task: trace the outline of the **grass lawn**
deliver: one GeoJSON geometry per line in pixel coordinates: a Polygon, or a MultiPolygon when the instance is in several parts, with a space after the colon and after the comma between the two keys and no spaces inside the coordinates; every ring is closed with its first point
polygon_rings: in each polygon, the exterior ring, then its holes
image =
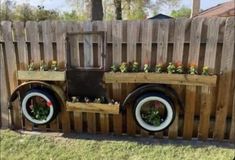
{"type": "Polygon", "coordinates": [[[122,137],[108,136],[107,137],[98,135],[103,138],[96,139],[91,137],[89,138],[79,137],[67,138],[51,136],[21,134],[8,130],[0,130],[1,154],[0,160],[13,160],[17,159],[28,160],[78,160],[82,159],[103,160],[126,160],[124,159],[133,160],[179,160],[232,160],[234,157],[234,152],[232,144],[221,147],[221,145],[210,144],[202,142],[196,142],[174,141],[159,140],[151,138],[122,137]],[[113,138],[106,138],[108,137],[115,137],[113,138]]]}

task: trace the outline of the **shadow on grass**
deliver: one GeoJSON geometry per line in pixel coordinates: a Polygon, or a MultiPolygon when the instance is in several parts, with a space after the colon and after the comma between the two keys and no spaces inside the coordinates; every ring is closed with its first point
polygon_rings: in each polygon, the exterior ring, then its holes
{"type": "Polygon", "coordinates": [[[162,139],[157,138],[152,136],[152,137],[132,136],[126,135],[102,134],[98,134],[80,133],[71,133],[67,134],[63,134],[63,137],[73,139],[91,140],[102,141],[122,141],[135,142],[139,144],[146,145],[165,145],[184,146],[189,146],[193,148],[215,147],[219,147],[231,149],[235,149],[235,144],[232,143],[228,141],[216,141],[212,140],[202,141],[195,138],[196,139],[189,140],[185,140],[181,138],[175,139],[169,139],[166,137],[165,137],[162,139]]]}

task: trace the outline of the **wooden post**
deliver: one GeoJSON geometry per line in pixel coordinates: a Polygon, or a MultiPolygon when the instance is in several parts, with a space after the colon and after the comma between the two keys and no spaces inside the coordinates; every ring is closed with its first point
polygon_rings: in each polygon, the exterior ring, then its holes
{"type": "Polygon", "coordinates": [[[192,5],[191,14],[191,18],[192,18],[198,15],[200,11],[200,0],[193,0],[192,5]]]}

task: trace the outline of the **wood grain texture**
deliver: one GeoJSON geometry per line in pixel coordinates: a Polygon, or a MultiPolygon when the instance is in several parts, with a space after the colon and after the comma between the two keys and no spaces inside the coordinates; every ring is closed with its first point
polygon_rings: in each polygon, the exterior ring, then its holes
{"type": "MultiPolygon", "coordinates": [[[[2,21],[1,24],[1,30],[3,37],[4,42],[5,40],[5,63],[7,71],[7,80],[9,81],[9,85],[10,93],[12,93],[17,86],[18,85],[16,77],[17,65],[17,56],[15,50],[14,43],[13,45],[12,28],[12,23],[9,21],[2,21]]],[[[17,104],[17,106],[13,107],[13,113],[14,117],[13,118],[13,124],[16,128],[20,128],[21,126],[21,120],[19,114],[20,114],[19,107],[17,107],[19,104],[18,99],[15,104],[17,104]]]]}
{"type": "MultiPolygon", "coordinates": [[[[174,40],[173,53],[172,58],[172,62],[174,63],[183,64],[183,59],[185,35],[185,30],[187,25],[189,24],[189,20],[187,19],[179,19],[175,21],[174,40]]],[[[171,126],[169,127],[168,132],[168,137],[172,139],[173,139],[177,138],[178,134],[179,126],[179,117],[180,107],[178,103],[176,101],[175,104],[175,108],[176,112],[175,119],[171,126]]],[[[175,86],[175,85],[171,87],[178,93],[178,94],[182,101],[183,97],[183,90],[186,88],[183,86],[175,86]]]]}
{"type": "Polygon", "coordinates": [[[83,103],[79,102],[75,103],[70,102],[66,102],[66,110],[69,111],[77,111],[82,112],[97,113],[114,114],[119,114],[119,104],[117,105],[108,104],[92,103],[83,103]]]}
{"type": "Polygon", "coordinates": [[[235,21],[233,17],[226,19],[226,23],[224,35],[224,40],[223,44],[221,61],[223,62],[221,65],[221,70],[222,74],[219,79],[218,94],[216,109],[216,117],[214,133],[214,138],[218,140],[222,140],[224,138],[226,123],[226,119],[230,100],[232,97],[231,92],[232,84],[232,74],[234,59],[234,38],[235,30],[234,32],[235,21]]]}
{"type": "Polygon", "coordinates": [[[104,74],[104,79],[105,83],[150,83],[169,84],[185,85],[196,86],[215,86],[217,81],[217,77],[216,75],[210,76],[199,75],[181,74],[174,74],[160,73],[162,74],[154,73],[128,73],[116,73],[108,72],[104,74]]]}
{"type": "MultiPolygon", "coordinates": [[[[209,87],[205,86],[206,87],[201,88],[201,100],[200,117],[198,131],[198,135],[199,139],[206,140],[208,136],[210,124],[210,115],[212,107],[215,105],[216,88],[209,87]]],[[[204,66],[208,66],[210,68],[210,72],[214,74],[214,69],[216,64],[216,60],[217,54],[216,56],[217,51],[216,51],[220,25],[223,23],[223,19],[212,18],[207,21],[208,25],[207,32],[207,41],[205,53],[204,66]]]]}
{"type": "MultiPolygon", "coordinates": [[[[186,86],[186,93],[185,104],[184,119],[183,138],[186,139],[191,139],[193,135],[194,116],[196,104],[196,97],[197,87],[193,86],[186,86]]],[[[195,18],[194,20],[193,18],[191,25],[190,42],[189,55],[188,60],[188,64],[195,64],[197,67],[199,63],[200,46],[201,36],[202,29],[202,25],[204,20],[203,18],[195,18]]]]}
{"type": "MultiPolygon", "coordinates": [[[[117,65],[118,64],[122,63],[122,42],[121,44],[122,38],[122,21],[113,21],[112,24],[112,40],[113,44],[112,49],[112,63],[117,65]]],[[[113,115],[113,129],[115,134],[122,134],[122,118],[123,118],[122,114],[118,114],[120,115],[113,115]]],[[[121,101],[122,94],[121,90],[122,88],[121,84],[113,84],[112,86],[113,94],[112,92],[113,98],[114,99],[118,101],[121,101]]]]}
{"type": "MultiPolygon", "coordinates": [[[[181,112],[176,105],[176,117],[174,122],[168,131],[168,137],[174,139],[182,136],[186,139],[197,138],[204,140],[211,138],[215,140],[220,140],[227,139],[234,140],[234,106],[233,101],[234,79],[232,73],[234,69],[234,20],[230,18],[220,18],[216,17],[203,19],[197,18],[191,19],[161,20],[129,21],[112,21],[104,22],[100,21],[90,22],[84,22],[90,25],[93,31],[106,31],[107,39],[106,48],[106,70],[114,63],[119,64],[123,61],[138,61],[143,69],[144,62],[153,65],[156,63],[168,62],[181,63],[185,66],[192,63],[199,66],[199,71],[201,72],[203,65],[208,65],[211,71],[217,74],[221,71],[222,75],[217,75],[218,83],[215,84],[215,77],[197,78],[188,78],[187,81],[201,81],[198,87],[181,85],[181,83],[171,84],[171,87],[175,89],[179,96],[186,103],[185,112],[181,112]],[[214,121],[214,113],[216,107],[216,116],[214,121]],[[210,87],[215,87],[214,90],[210,87]],[[230,118],[232,121],[230,125],[230,118]]],[[[61,69],[65,68],[67,63],[66,36],[66,32],[84,32],[83,22],[46,21],[40,22],[7,22],[1,21],[0,37],[1,55],[1,73],[1,104],[1,122],[7,126],[9,122],[6,103],[11,90],[15,84],[10,77],[16,78],[13,67],[19,70],[26,70],[30,60],[33,60],[38,65],[41,59],[46,59],[47,62],[53,59],[57,60],[61,69]],[[11,59],[15,59],[17,63],[13,64],[11,59]],[[17,55],[12,58],[12,54],[17,55]]],[[[99,131],[106,133],[113,132],[117,134],[140,134],[143,136],[149,136],[149,133],[139,129],[136,125],[132,118],[131,104],[126,114],[116,116],[105,114],[96,114],[95,118],[91,121],[94,126],[89,124],[88,130],[92,133],[99,131]]],[[[74,40],[72,49],[73,55],[71,59],[75,67],[84,67],[86,63],[92,65],[92,59],[95,67],[99,65],[99,49],[101,46],[96,36],[92,37],[93,47],[86,47],[90,55],[92,48],[95,52],[93,58],[85,62],[84,39],[80,36],[74,40]]],[[[62,106],[62,112],[58,115],[59,122],[58,131],[69,133],[73,129],[78,132],[82,132],[87,131],[87,118],[86,113],[75,112],[71,113],[65,112],[65,106],[62,106]]],[[[139,83],[131,84],[107,84],[108,88],[112,88],[108,94],[116,100],[122,102],[123,98],[139,83]]],[[[27,130],[38,129],[25,121],[24,128],[27,130]]],[[[55,130],[51,124],[46,126],[45,130],[55,130]]],[[[167,136],[167,130],[159,136],[167,136]]],[[[142,79],[146,79],[145,81],[151,82],[142,75],[142,79]]],[[[14,120],[18,114],[12,116],[14,120]]],[[[85,45],[89,45],[89,37],[88,41],[85,45]]],[[[89,55],[86,59],[92,58],[89,55]]],[[[158,83],[167,83],[164,81],[158,83]]]]}
{"type": "Polygon", "coordinates": [[[153,21],[149,20],[146,20],[141,22],[141,40],[142,44],[141,49],[141,67],[143,70],[144,64],[149,64],[150,66],[151,61],[151,57],[152,43],[152,39],[153,25],[153,21]]]}
{"type": "Polygon", "coordinates": [[[17,75],[18,80],[31,80],[48,81],[65,81],[66,79],[66,72],[64,71],[19,71],[18,70],[17,75]]]}
{"type": "Polygon", "coordinates": [[[6,65],[4,59],[5,59],[3,49],[1,44],[0,46],[0,73],[1,77],[0,82],[0,94],[1,114],[1,128],[5,129],[9,127],[10,127],[9,124],[10,119],[8,112],[8,107],[7,109],[8,103],[8,98],[10,93],[9,92],[9,85],[7,76],[6,65]]]}

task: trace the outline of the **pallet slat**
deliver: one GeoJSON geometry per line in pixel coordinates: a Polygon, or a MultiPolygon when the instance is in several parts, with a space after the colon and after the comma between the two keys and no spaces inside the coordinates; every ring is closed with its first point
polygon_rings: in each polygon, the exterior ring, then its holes
{"type": "Polygon", "coordinates": [[[170,84],[184,85],[201,86],[215,86],[217,81],[217,77],[216,75],[210,76],[199,75],[181,74],[167,74],[163,73],[159,74],[155,73],[116,73],[108,72],[104,74],[104,82],[107,83],[151,83],[170,84]]]}
{"type": "Polygon", "coordinates": [[[48,81],[65,81],[66,79],[66,72],[64,71],[19,71],[18,70],[17,75],[18,80],[31,80],[48,81]]]}
{"type": "Polygon", "coordinates": [[[94,103],[84,103],[78,102],[74,103],[70,102],[66,102],[66,111],[77,111],[81,112],[96,113],[114,114],[119,114],[119,105],[108,104],[94,103]]]}

